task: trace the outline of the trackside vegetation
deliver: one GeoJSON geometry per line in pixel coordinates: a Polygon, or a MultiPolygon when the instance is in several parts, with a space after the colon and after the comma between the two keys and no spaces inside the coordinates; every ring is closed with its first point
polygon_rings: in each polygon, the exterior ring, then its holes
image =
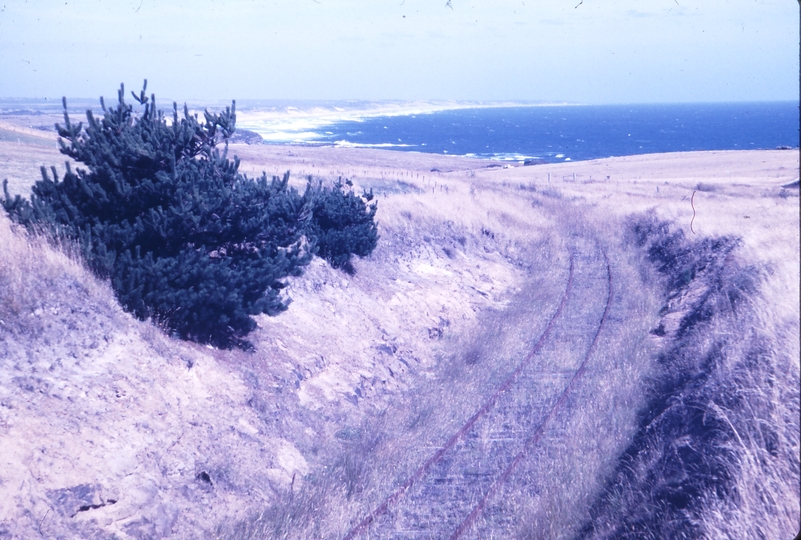
{"type": "Polygon", "coordinates": [[[239,173],[239,159],[228,159],[228,141],[235,131],[235,102],[221,114],[205,113],[202,122],[184,106],[182,116],[174,102],[171,119],[156,108],[155,95],[146,96],[146,81],[141,93],[133,96],[140,106],[137,111],[124,101],[124,86],[119,89],[117,106],[107,108],[101,97],[102,118],[87,110],[87,125],[71,123],[64,98],[64,125],[56,124],[61,152],[86,167],[72,170],[68,162],[62,179],[54,168],[42,168],[42,178],[33,186],[30,199],[9,195],[5,181],[2,205],[12,219],[26,227],[76,241],[89,267],[98,275],[109,280],[122,307],[141,319],[153,319],[177,337],[223,348],[252,346],[245,338],[256,326],[254,314],[276,315],[287,309],[290,300],[282,291],[288,276],[299,276],[315,254],[351,274],[355,272],[350,258],[368,256],[377,245],[376,206],[371,193],[355,194],[349,181],[326,188],[309,181],[303,194],[289,185],[289,174],[269,179],[265,174],[255,180],[239,173]]]}
{"type": "Polygon", "coordinates": [[[737,258],[740,239],[728,236],[690,240],[681,231],[651,216],[632,216],[628,229],[631,242],[642,250],[664,290],[665,304],[661,314],[680,314],[674,329],[661,324],[650,333],[670,340],[658,357],[658,370],[647,388],[647,404],[638,414],[638,430],[622,455],[604,490],[590,509],[591,519],[586,522],[577,538],[780,538],[797,526],[799,384],[792,356],[783,353],[779,342],[766,333],[759,305],[760,269],[737,258]]]}

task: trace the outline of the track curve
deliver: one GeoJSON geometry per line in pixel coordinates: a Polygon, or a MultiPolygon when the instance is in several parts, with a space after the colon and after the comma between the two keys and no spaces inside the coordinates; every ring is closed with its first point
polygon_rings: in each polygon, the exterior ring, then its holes
{"type": "Polygon", "coordinates": [[[353,539],[370,530],[370,536],[401,538],[408,537],[459,537],[466,531],[497,488],[526,456],[527,448],[536,445],[551,416],[559,408],[575,382],[581,376],[595,346],[611,303],[612,291],[609,263],[605,253],[596,243],[578,237],[571,249],[568,279],[561,301],[533,348],[501,385],[459,429],[399,487],[350,531],[343,540],[353,539]],[[594,302],[603,289],[607,289],[605,303],[594,302]],[[604,265],[596,264],[602,258],[604,265]]]}
{"type": "Polygon", "coordinates": [[[590,346],[579,367],[542,422],[535,432],[526,442],[523,449],[515,457],[505,470],[495,481],[485,495],[461,523],[448,540],[456,540],[466,533],[476,518],[483,510],[487,502],[495,493],[500,485],[505,482],[521,461],[526,458],[529,452],[540,440],[549,421],[560,407],[577,381],[585,371],[587,363],[594,351],[611,306],[613,293],[610,263],[604,250],[603,255],[607,271],[608,293],[605,308],[590,346]]]}

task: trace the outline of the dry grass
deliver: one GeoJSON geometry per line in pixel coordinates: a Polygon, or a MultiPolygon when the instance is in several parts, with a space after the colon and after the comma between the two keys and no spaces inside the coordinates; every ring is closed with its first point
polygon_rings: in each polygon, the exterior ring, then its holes
{"type": "Polygon", "coordinates": [[[782,325],[763,296],[751,299],[747,314],[734,320],[724,319],[718,332],[745,332],[746,339],[737,339],[725,352],[726,361],[716,382],[724,398],[710,403],[710,414],[727,426],[732,435],[725,444],[726,454],[730,460],[727,465],[735,472],[731,498],[708,496],[702,503],[701,522],[707,537],[788,538],[801,529],[799,473],[800,436],[799,411],[799,352],[793,345],[799,343],[798,327],[786,319],[782,325]]]}
{"type": "Polygon", "coordinates": [[[645,217],[639,219],[635,235],[662,276],[655,278],[666,285],[668,299],[658,333],[663,336],[658,369],[648,392],[649,405],[639,413],[639,431],[627,448],[602,497],[596,503],[580,536],[595,538],[642,537],[718,537],[771,538],[791,537],[801,525],[798,512],[799,395],[798,352],[790,345],[797,336],[797,322],[786,320],[782,323],[789,335],[766,326],[765,321],[778,322],[775,314],[765,310],[758,268],[745,264],[737,255],[736,240],[721,238],[690,242],[682,235],[645,217]]]}
{"type": "MultiPolygon", "coordinates": [[[[18,118],[16,122],[5,118],[0,120],[0,172],[0,181],[7,178],[9,192],[13,195],[27,193],[31,184],[42,176],[38,167],[56,165],[63,166],[64,161],[72,161],[58,152],[56,131],[45,131],[28,127],[27,123],[18,118]]],[[[36,121],[53,122],[63,120],[56,115],[46,120],[37,118],[36,121]]]]}
{"type": "MultiPolygon", "coordinates": [[[[481,162],[423,155],[335,149],[242,147],[243,165],[275,174],[290,169],[332,180],[343,174],[378,195],[381,241],[370,259],[356,261],[357,275],[347,276],[316,262],[288,288],[294,302],[281,317],[260,319],[255,354],[211,350],[173,341],[118,310],[109,286],[92,278],[75,259],[38,238],[12,232],[5,217],[0,218],[0,433],[3,449],[2,485],[23,485],[0,502],[0,529],[24,537],[38,532],[75,538],[104,533],[191,537],[204,531],[222,538],[340,538],[400,484],[472,414],[529,349],[560,300],[566,278],[569,248],[580,238],[596,238],[609,252],[615,289],[611,316],[585,374],[529,459],[492,500],[468,536],[536,538],[595,536],[625,520],[598,500],[628,501],[647,518],[666,508],[646,479],[649,464],[627,468],[637,474],[620,483],[621,457],[636,439],[647,391],[680,372],[700,372],[697,361],[715,352],[716,368],[709,374],[705,410],[716,431],[714,459],[721,459],[731,479],[724,498],[709,490],[683,517],[700,537],[775,537],[798,528],[798,369],[798,200],[776,187],[793,180],[792,155],[772,152],[656,156],[501,170],[481,170],[481,162]],[[720,282],[697,280],[662,313],[663,297],[650,264],[625,236],[624,217],[643,210],[686,228],[691,215],[690,194],[702,184],[696,195],[696,239],[735,235],[743,239],[720,282]],[[728,309],[726,294],[708,297],[714,313],[680,339],[675,334],[694,302],[723,282],[735,288],[742,275],[756,277],[736,309],[728,309]],[[81,513],[74,522],[60,515],[47,493],[86,484],[101,486],[96,497],[119,497],[119,502],[81,513]],[[683,364],[672,371],[655,361],[669,353],[683,364]],[[662,319],[668,331],[661,339],[649,333],[662,319]]],[[[14,175],[36,180],[39,162],[14,153],[14,175]]],[[[684,436],[659,438],[651,449],[661,456],[694,442],[684,436]]],[[[682,403],[695,403],[699,396],[685,392],[682,403]]],[[[555,364],[570,361],[567,356],[547,359],[555,364]]]]}
{"type": "MultiPolygon", "coordinates": [[[[714,330],[707,328],[702,332],[731,336],[721,354],[724,364],[763,382],[745,384],[747,394],[772,396],[763,402],[784,404],[765,418],[743,410],[736,413],[746,425],[780,426],[784,456],[768,474],[759,474],[745,465],[750,452],[736,454],[724,465],[740,485],[737,489],[753,500],[742,507],[750,522],[731,520],[754,537],[776,531],[792,531],[798,522],[797,460],[789,457],[797,454],[797,386],[792,367],[797,365],[798,310],[792,299],[797,288],[797,237],[792,228],[775,224],[783,219],[796,219],[795,203],[761,186],[757,200],[750,189],[720,183],[715,188],[705,186],[705,192],[714,198],[701,199],[702,218],[695,226],[707,238],[719,233],[744,232],[744,245],[739,255],[758,262],[764,270],[759,288],[750,292],[751,301],[764,304],[763,324],[767,324],[765,335],[774,336],[785,352],[784,357],[771,352],[762,355],[762,364],[776,367],[787,376],[780,395],[763,392],[764,380],[777,381],[746,369],[736,347],[751,347],[741,333],[748,317],[726,322],[728,315],[722,312],[714,330]],[[756,525],[759,516],[783,515],[775,529],[756,525]],[[774,484],[783,494],[782,499],[759,496],[774,484]],[[743,232],[741,219],[755,213],[751,228],[743,232]]],[[[587,511],[618,464],[616,456],[626,448],[639,420],[637,405],[645,396],[641,378],[652,370],[650,362],[669,342],[651,337],[644,340],[648,330],[656,328],[658,301],[644,293],[640,298],[629,287],[622,299],[629,304],[618,316],[629,324],[619,326],[603,348],[608,363],[612,356],[614,364],[588,378],[573,406],[574,415],[562,418],[558,434],[544,441],[533,467],[521,472],[522,484],[537,492],[523,496],[519,485],[498,498],[505,504],[494,511],[517,518],[499,528],[497,522],[484,523],[483,536],[515,534],[532,538],[572,536],[592,517],[587,511]]],[[[400,421],[397,427],[373,423],[341,433],[348,441],[320,492],[311,528],[280,529],[285,537],[334,536],[382,501],[390,489],[377,487],[379,481],[397,486],[437,445],[480,402],[481,390],[462,387],[455,394],[469,399],[447,403],[454,416],[431,420],[443,406],[419,387],[412,402],[402,401],[386,415],[393,420],[412,417],[409,427],[425,426],[429,431],[415,434],[400,421]]],[[[648,264],[631,261],[638,256],[629,249],[607,217],[581,221],[575,214],[592,212],[576,204],[579,197],[604,212],[611,207],[603,202],[620,184],[584,189],[571,184],[531,189],[531,181],[521,191],[538,193],[528,204],[558,208],[568,226],[556,233],[548,228],[551,240],[570,233],[584,235],[603,230],[602,236],[617,259],[629,257],[628,263],[615,265],[622,283],[637,283],[648,264]]],[[[495,190],[501,201],[508,201],[514,182],[465,185],[451,179],[450,191],[443,196],[439,186],[427,196],[421,193],[403,198],[391,225],[404,231],[399,238],[421,228],[432,229],[432,223],[420,223],[420,216],[445,214],[453,207],[464,213],[465,206],[456,202],[466,189],[486,201],[488,192],[495,190]]],[[[695,499],[691,513],[682,515],[697,533],[713,538],[720,532],[725,508],[731,513],[738,511],[727,498],[695,499]]],[[[661,189],[657,213],[683,221],[690,198],[684,194],[671,203],[670,194],[697,186],[705,171],[692,171],[687,188],[680,185],[661,189]]],[[[634,180],[618,195],[624,202],[611,206],[620,214],[654,203],[643,195],[656,183],[639,178],[641,185],[634,180]]],[[[521,214],[509,214],[498,207],[487,215],[504,234],[526,229],[521,214]]],[[[647,523],[671,530],[671,518],[649,522],[671,502],[658,496],[640,509],[647,523]]],[[[497,379],[482,373],[477,377],[457,364],[447,364],[447,385],[471,379],[497,384],[497,379]]],[[[715,391],[724,398],[738,392],[723,371],[715,374],[715,391]]],[[[653,478],[654,485],[630,484],[611,489],[635,490],[628,497],[646,496],[661,481],[653,478]]],[[[462,359],[485,358],[485,349],[479,352],[463,348],[462,359]]],[[[657,442],[657,451],[683,444],[668,438],[657,442]]],[[[469,214],[473,239],[481,221],[469,214]]],[[[709,351],[709,345],[703,338],[682,354],[686,355],[695,345],[709,351]]],[[[746,406],[761,408],[751,398],[745,398],[746,406]]],[[[723,409],[708,408],[710,418],[723,409]]],[[[442,389],[442,375],[432,378],[442,389]]],[[[545,226],[536,219],[529,229],[545,226]]],[[[476,343],[492,343],[484,335],[476,343]]],[[[515,325],[505,321],[500,326],[511,329],[515,325]]],[[[253,538],[266,529],[253,529],[253,538]]]]}
{"type": "MultiPolygon", "coordinates": [[[[4,213],[0,218],[0,245],[2,249],[0,260],[0,324],[5,332],[28,339],[38,339],[47,328],[49,320],[61,313],[62,317],[80,305],[82,297],[87,294],[108,297],[110,291],[92,279],[87,279],[87,274],[81,263],[61,249],[52,249],[47,240],[40,236],[26,234],[23,230],[12,231],[12,225],[4,213]]],[[[118,309],[111,300],[105,308],[108,313],[118,309]]]]}
{"type": "MultiPolygon", "coordinates": [[[[320,461],[326,464],[296,492],[287,492],[276,504],[249,520],[220,529],[221,538],[339,538],[376,507],[423,464],[487,400],[530,349],[559,302],[567,277],[567,244],[571,237],[590,234],[598,225],[585,217],[587,210],[532,193],[511,203],[506,188],[487,188],[462,199],[458,190],[452,188],[448,207],[421,194],[408,197],[399,203],[396,217],[381,221],[386,233],[394,234],[393,227],[402,228],[401,237],[438,229],[431,220],[453,221],[470,203],[484,211],[467,215],[466,245],[487,239],[481,229],[497,228],[496,239],[516,257],[527,262],[526,278],[519,292],[504,305],[483,316],[478,327],[447,340],[443,355],[428,370],[415,374],[407,390],[359,421],[354,417],[334,435],[334,441],[320,461]]],[[[528,532],[536,537],[564,537],[584,521],[589,504],[635,428],[635,411],[641,397],[641,381],[650,368],[648,331],[655,320],[656,300],[644,286],[624,289],[623,283],[639,283],[640,276],[631,258],[637,256],[623,247],[621,235],[606,233],[601,242],[616,255],[613,270],[617,284],[608,328],[602,338],[601,346],[567,411],[559,417],[529,466],[518,472],[504,494],[498,497],[492,515],[517,516],[501,530],[496,521],[476,524],[479,530],[507,537],[528,532]],[[591,431],[592,439],[581,436],[591,431]]],[[[548,358],[548,364],[572,364],[575,358],[548,358]]],[[[442,534],[433,523],[432,534],[442,534]]]]}
{"type": "MultiPolygon", "coordinates": [[[[390,268],[403,276],[403,269],[420,269],[421,252],[409,259],[409,255],[427,245],[439,253],[434,259],[428,259],[424,276],[435,275],[435,268],[449,271],[446,280],[458,275],[462,285],[471,281],[465,270],[470,259],[482,266],[482,273],[499,276],[484,258],[499,251],[508,260],[526,260],[525,279],[515,276],[515,283],[523,289],[502,302],[495,302],[493,311],[485,312],[478,321],[470,324],[450,318],[458,306],[451,306],[443,314],[436,302],[450,303],[449,295],[464,293],[457,289],[450,292],[447,284],[432,296],[432,286],[409,290],[410,304],[395,305],[395,310],[409,308],[408,318],[402,324],[436,347],[427,360],[425,344],[409,351],[402,342],[393,352],[383,355],[386,370],[398,366],[386,379],[404,378],[403,385],[385,395],[369,396],[369,388],[360,392],[367,401],[361,410],[354,411],[331,433],[329,445],[319,448],[316,462],[328,465],[306,479],[299,491],[285,493],[284,498],[251,521],[235,525],[221,535],[234,538],[327,538],[345,534],[348,527],[367,513],[407,477],[475,411],[475,406],[494,390],[529,346],[536,330],[544,325],[544,315],[554,309],[563,285],[553,287],[553,282],[564,283],[567,254],[557,245],[550,245],[541,228],[524,228],[520,239],[518,230],[500,227],[500,221],[512,221],[515,209],[501,203],[501,197],[489,192],[487,208],[475,202],[469,194],[451,190],[449,197],[461,202],[450,214],[440,215],[432,209],[444,202],[418,194],[400,200],[381,219],[382,247],[373,255],[371,263],[360,265],[356,279],[375,280],[370,264],[390,268]],[[528,239],[536,238],[530,255],[524,251],[528,239]],[[468,220],[457,218],[466,207],[470,211],[468,220]],[[483,232],[492,227],[500,232],[491,236],[483,232]],[[452,249],[450,257],[442,248],[452,249]]],[[[393,319],[374,313],[384,325],[393,319]]],[[[314,385],[320,374],[303,383],[314,385]]],[[[528,212],[529,205],[523,205],[519,211],[528,212]]],[[[499,296],[487,288],[490,298],[499,296]]]]}
{"type": "Polygon", "coordinates": [[[0,481],[4,487],[0,503],[0,532],[11,537],[28,538],[36,536],[74,538],[121,536],[191,537],[227,517],[244,514],[238,492],[264,504],[271,499],[270,486],[282,484],[287,473],[307,471],[304,459],[290,443],[259,427],[260,421],[248,403],[251,396],[241,374],[211,357],[207,349],[171,340],[149,324],[137,321],[121,311],[108,284],[96,280],[76,259],[39,237],[12,230],[7,217],[0,216],[0,448],[0,481]]]}
{"type": "MultiPolygon", "coordinates": [[[[655,347],[647,332],[653,327],[658,301],[640,275],[637,264],[640,254],[628,248],[621,233],[622,226],[589,211],[577,212],[564,208],[566,231],[584,235],[593,230],[608,252],[614,254],[612,265],[612,298],[608,315],[594,352],[588,359],[587,370],[568,396],[567,406],[559,411],[537,446],[510,479],[476,525],[478,538],[572,538],[589,517],[588,511],[608,476],[617,464],[617,459],[636,429],[636,411],[643,405],[643,380],[652,373],[655,347]]],[[[549,363],[559,364],[560,359],[548,358],[549,363]]]]}

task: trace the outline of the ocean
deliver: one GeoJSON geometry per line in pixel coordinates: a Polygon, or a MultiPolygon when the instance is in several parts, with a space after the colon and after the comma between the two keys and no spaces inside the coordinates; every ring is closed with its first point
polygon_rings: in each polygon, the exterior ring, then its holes
{"type": "MultiPolygon", "coordinates": [[[[775,102],[672,104],[600,105],[540,104],[491,104],[448,102],[371,102],[367,101],[303,102],[268,100],[242,100],[237,103],[237,127],[259,133],[267,144],[279,144],[373,148],[466,156],[512,162],[559,162],[653,153],[706,150],[769,149],[799,146],[799,103],[794,101],[775,102]]],[[[23,114],[42,115],[41,129],[52,129],[52,116],[61,114],[61,99],[7,99],[0,99],[0,116],[23,114]]],[[[97,99],[68,99],[70,114],[74,121],[84,120],[87,107],[100,114],[100,105],[97,99]]],[[[230,102],[212,102],[188,103],[191,110],[216,109],[227,106],[230,102]]],[[[157,99],[158,103],[171,118],[172,99],[157,99]]],[[[115,96],[106,96],[109,105],[116,102],[115,96]]]]}
{"type": "Polygon", "coordinates": [[[259,115],[259,106],[244,107],[237,126],[260,133],[267,143],[374,148],[467,156],[504,161],[560,162],[652,153],[709,150],[767,149],[799,146],[799,102],[603,105],[469,106],[429,110],[417,103],[404,110],[402,104],[382,111],[348,104],[274,108],[271,114],[259,115]]]}

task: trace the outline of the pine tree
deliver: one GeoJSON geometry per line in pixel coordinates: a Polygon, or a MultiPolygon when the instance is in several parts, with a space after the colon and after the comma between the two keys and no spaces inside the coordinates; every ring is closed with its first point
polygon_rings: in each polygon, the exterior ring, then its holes
{"type": "Polygon", "coordinates": [[[63,179],[42,167],[42,179],[33,186],[30,200],[17,196],[11,199],[4,181],[5,198],[1,202],[12,219],[30,228],[44,223],[54,234],[76,240],[91,270],[109,280],[121,305],[140,319],[155,319],[180,338],[223,347],[251,347],[244,337],[257,326],[253,314],[275,315],[287,309],[289,299],[281,294],[287,276],[298,276],[316,251],[333,266],[353,274],[351,255],[366,256],[375,248],[378,236],[375,222],[376,204],[366,205],[373,193],[358,197],[338,184],[331,189],[313,188],[310,180],[303,195],[288,185],[289,176],[252,179],[239,173],[239,159],[228,160],[228,140],[235,130],[235,102],[221,114],[204,113],[203,123],[184,106],[182,116],[174,102],[171,122],[156,108],[155,95],[145,96],[147,80],[141,93],[132,97],[144,108],[139,115],[124,100],[124,86],[119,89],[117,106],[108,108],[101,97],[102,119],[87,110],[87,125],[71,123],[64,98],[64,125],[56,124],[61,152],[87,167],[72,171],[68,162],[63,179]]]}
{"type": "Polygon", "coordinates": [[[124,103],[124,87],[120,87],[118,105],[107,109],[101,98],[104,115],[100,120],[87,110],[87,126],[72,124],[64,106],[64,126],[56,124],[62,152],[88,168],[72,171],[67,163],[66,175],[59,181],[54,167],[52,179],[43,167],[42,178],[33,188],[30,200],[9,197],[6,185],[4,206],[13,219],[23,224],[48,223],[59,234],[77,239],[89,266],[100,276],[108,277],[122,306],[142,319],[155,318],[179,337],[222,347],[249,346],[243,337],[257,325],[251,316],[261,313],[276,314],[286,309],[289,300],[281,297],[282,278],[299,274],[313,255],[302,237],[311,214],[309,189],[304,196],[287,186],[290,177],[252,180],[238,173],[239,159],[227,160],[227,143],[222,153],[215,147],[234,133],[235,103],[222,114],[205,113],[205,123],[184,109],[181,118],[174,103],[171,123],[156,109],[155,96],[133,95],[145,110],[136,116],[131,105],[124,103]]]}

